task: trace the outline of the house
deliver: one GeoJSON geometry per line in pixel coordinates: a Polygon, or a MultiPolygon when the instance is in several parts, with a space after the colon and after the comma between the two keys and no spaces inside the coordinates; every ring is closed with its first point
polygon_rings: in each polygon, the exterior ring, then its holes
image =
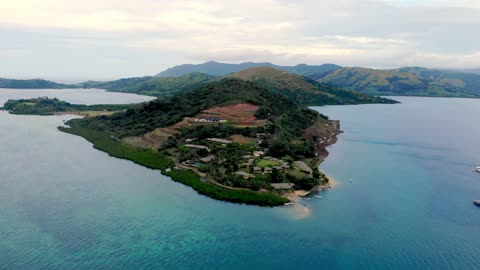
{"type": "Polygon", "coordinates": [[[264,170],[265,173],[271,173],[272,172],[272,168],[268,167],[265,167],[264,170]]]}
{"type": "Polygon", "coordinates": [[[301,161],[295,161],[294,164],[299,170],[303,172],[308,174],[312,174],[313,172],[313,171],[305,162],[301,161]]]}
{"type": "Polygon", "coordinates": [[[245,155],[243,156],[242,157],[242,158],[247,159],[253,158],[253,156],[251,155],[245,155]]]}
{"type": "Polygon", "coordinates": [[[292,183],[271,183],[271,185],[274,189],[279,190],[287,190],[293,188],[294,184],[292,183]]]}
{"type": "Polygon", "coordinates": [[[217,117],[212,117],[205,119],[209,122],[219,122],[221,119],[217,117]]]}
{"type": "Polygon", "coordinates": [[[263,170],[259,167],[254,167],[253,170],[255,173],[259,173],[263,170]]]}
{"type": "Polygon", "coordinates": [[[264,155],[264,152],[262,151],[254,151],[253,154],[254,157],[257,158],[258,158],[264,155]]]}
{"type": "Polygon", "coordinates": [[[209,153],[210,151],[210,150],[207,146],[201,145],[189,144],[185,144],[185,147],[195,149],[204,149],[208,151],[209,153]]]}
{"type": "Polygon", "coordinates": [[[224,139],[216,138],[207,138],[208,141],[222,144],[231,144],[232,142],[232,141],[224,139]]]}
{"type": "Polygon", "coordinates": [[[235,173],[238,177],[239,176],[245,179],[248,179],[253,177],[253,175],[242,171],[238,171],[235,173]]]}
{"type": "Polygon", "coordinates": [[[193,142],[193,139],[189,139],[191,138],[185,140],[186,143],[189,143],[193,142]]]}
{"type": "Polygon", "coordinates": [[[215,157],[214,155],[210,155],[206,157],[200,159],[200,163],[201,162],[205,164],[211,162],[215,157]]]}

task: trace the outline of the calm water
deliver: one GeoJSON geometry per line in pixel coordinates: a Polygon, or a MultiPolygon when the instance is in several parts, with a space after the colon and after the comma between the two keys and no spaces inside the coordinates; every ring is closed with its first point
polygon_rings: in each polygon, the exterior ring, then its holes
{"type": "MultiPolygon", "coordinates": [[[[0,111],[0,269],[290,269],[294,268],[319,269],[480,269],[480,208],[473,206],[472,200],[480,197],[480,176],[471,171],[480,161],[480,128],[474,116],[480,115],[480,100],[415,98],[398,98],[404,104],[390,105],[336,106],[316,108],[322,112],[342,121],[343,134],[337,144],[330,148],[331,155],[321,167],[338,181],[338,187],[322,194],[322,199],[301,200],[295,207],[270,209],[219,202],[197,194],[189,188],[171,181],[158,172],[135,165],[130,162],[109,157],[81,138],[58,132],[55,128],[70,116],[14,116],[0,111]]],[[[97,96],[82,92],[76,96],[85,102],[97,104],[97,96]]],[[[1,91],[0,100],[6,99],[1,91]]]]}

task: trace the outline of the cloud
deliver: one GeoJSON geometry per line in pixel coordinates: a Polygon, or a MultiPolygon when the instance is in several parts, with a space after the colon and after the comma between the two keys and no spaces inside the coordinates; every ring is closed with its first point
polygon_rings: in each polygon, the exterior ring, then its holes
{"type": "MultiPolygon", "coordinates": [[[[33,55],[31,61],[41,61],[58,54],[64,57],[55,61],[67,66],[72,59],[77,59],[78,70],[90,75],[94,72],[114,76],[120,72],[120,68],[110,68],[121,62],[130,64],[123,67],[126,73],[134,75],[153,74],[166,67],[186,61],[195,62],[214,60],[234,62],[251,61],[269,61],[281,64],[296,64],[302,62],[313,64],[328,62],[351,66],[361,66],[387,68],[407,65],[464,68],[478,66],[480,37],[477,33],[480,23],[480,2],[471,0],[387,0],[339,0],[335,1],[317,0],[246,0],[242,1],[222,0],[189,1],[137,0],[70,1],[64,0],[17,0],[3,3],[0,12],[0,32],[6,40],[0,48],[9,52],[8,73],[23,68],[14,62],[17,55],[23,64],[29,63],[26,51],[33,55]],[[100,70],[87,68],[87,62],[106,69],[100,70]]],[[[52,74],[65,71],[47,65],[45,72],[52,74]]]]}

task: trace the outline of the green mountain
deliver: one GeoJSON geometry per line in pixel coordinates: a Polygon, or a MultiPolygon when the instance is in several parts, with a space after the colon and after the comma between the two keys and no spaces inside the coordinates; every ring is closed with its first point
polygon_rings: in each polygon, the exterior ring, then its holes
{"type": "Polygon", "coordinates": [[[320,83],[306,77],[289,73],[285,71],[275,69],[271,67],[260,67],[247,69],[227,75],[226,77],[239,79],[254,82],[276,93],[282,94],[292,100],[305,105],[315,105],[319,106],[324,105],[347,104],[382,103],[397,103],[392,100],[367,95],[351,90],[347,90],[325,83],[320,83]]]}
{"type": "MultiPolygon", "coordinates": [[[[179,122],[185,117],[193,116],[203,111],[216,106],[220,106],[245,102],[259,106],[260,108],[257,113],[257,118],[264,119],[270,117],[278,117],[282,115],[297,114],[302,114],[299,119],[303,119],[306,124],[300,120],[293,125],[299,124],[302,128],[306,128],[318,115],[318,114],[295,103],[283,96],[275,93],[254,83],[236,79],[230,79],[226,78],[216,82],[206,84],[196,89],[178,93],[170,97],[163,99],[159,99],[145,103],[138,108],[130,109],[125,112],[116,114],[110,117],[92,118],[79,119],[78,122],[93,128],[108,130],[118,136],[127,136],[144,134],[158,128],[170,126],[179,122]]],[[[296,130],[296,128],[290,128],[290,130],[296,130]]]]}
{"type": "Polygon", "coordinates": [[[0,88],[23,89],[59,89],[72,88],[76,88],[76,86],[56,83],[54,82],[41,79],[20,80],[12,79],[8,79],[0,78],[0,88]]]}
{"type": "Polygon", "coordinates": [[[353,67],[345,67],[326,74],[313,77],[320,82],[332,84],[341,87],[355,90],[363,93],[375,95],[423,96],[446,97],[480,97],[480,75],[460,72],[435,70],[417,67],[408,67],[390,70],[381,70],[353,67]]]}
{"type": "Polygon", "coordinates": [[[194,87],[211,80],[213,76],[201,73],[192,73],[178,77],[169,77],[161,78],[148,76],[144,77],[130,78],[121,79],[113,81],[101,82],[90,81],[80,84],[85,88],[98,88],[105,89],[109,91],[118,92],[132,93],[162,97],[168,96],[194,87]]]}
{"type": "Polygon", "coordinates": [[[200,193],[220,200],[270,206],[281,205],[289,201],[273,184],[283,183],[287,188],[304,189],[309,190],[329,180],[319,170],[318,149],[334,142],[334,138],[339,131],[338,123],[328,120],[317,112],[295,103],[283,95],[277,94],[252,82],[229,78],[225,78],[215,82],[208,83],[192,90],[184,91],[163,99],[157,99],[109,116],[88,117],[80,119],[74,119],[67,122],[68,127],[58,127],[61,131],[82,136],[93,143],[95,148],[105,151],[113,156],[128,159],[145,166],[156,169],[160,169],[175,180],[191,186],[200,193]],[[140,146],[135,143],[153,136],[160,136],[168,136],[159,146],[140,146]],[[318,138],[330,138],[328,142],[321,145],[318,138]],[[253,165],[264,166],[272,166],[263,171],[253,165]],[[213,120],[214,116],[223,119],[213,120]]]}
{"type": "Polygon", "coordinates": [[[199,72],[215,76],[221,76],[246,69],[250,68],[267,66],[268,67],[272,67],[276,69],[287,71],[291,73],[307,76],[315,74],[321,74],[341,68],[340,66],[332,64],[316,65],[310,65],[302,64],[294,66],[281,66],[270,63],[257,63],[249,62],[237,64],[233,64],[221,63],[213,61],[208,62],[196,65],[192,64],[186,64],[173,67],[157,74],[156,77],[176,77],[185,75],[194,72],[199,72]]]}

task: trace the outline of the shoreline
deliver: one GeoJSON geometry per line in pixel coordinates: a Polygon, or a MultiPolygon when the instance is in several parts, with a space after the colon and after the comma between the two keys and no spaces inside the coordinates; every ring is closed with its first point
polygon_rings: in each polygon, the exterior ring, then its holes
{"type": "Polygon", "coordinates": [[[321,192],[338,187],[338,181],[335,179],[328,176],[327,176],[329,180],[328,184],[320,185],[310,190],[294,190],[293,192],[289,192],[285,197],[289,199],[292,202],[297,202],[299,198],[307,197],[313,193],[317,192],[321,192]]]}

